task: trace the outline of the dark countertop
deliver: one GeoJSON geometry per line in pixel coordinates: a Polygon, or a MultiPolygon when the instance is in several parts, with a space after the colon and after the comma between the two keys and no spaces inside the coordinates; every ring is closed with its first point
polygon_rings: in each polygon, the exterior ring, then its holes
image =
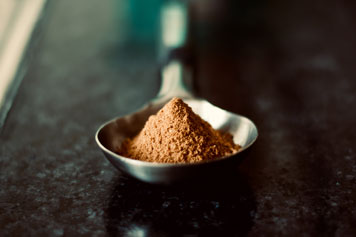
{"type": "Polygon", "coordinates": [[[155,32],[146,29],[157,20],[146,16],[158,14],[156,5],[161,1],[150,1],[151,7],[139,1],[97,1],[91,0],[50,2],[40,28],[33,37],[35,42],[28,60],[29,67],[12,108],[0,135],[0,236],[81,235],[155,236],[180,235],[254,235],[356,236],[356,208],[356,78],[355,56],[356,52],[356,4],[337,1],[251,1],[247,3],[226,2],[215,9],[217,13],[212,14],[208,8],[197,11],[196,25],[196,82],[199,94],[220,107],[250,117],[257,125],[260,135],[245,161],[234,173],[207,183],[168,187],[153,186],[139,182],[120,173],[104,157],[95,144],[94,134],[99,125],[112,118],[135,110],[157,93],[159,86],[155,44],[150,38],[155,32]],[[229,10],[234,13],[222,18],[229,10]]]}

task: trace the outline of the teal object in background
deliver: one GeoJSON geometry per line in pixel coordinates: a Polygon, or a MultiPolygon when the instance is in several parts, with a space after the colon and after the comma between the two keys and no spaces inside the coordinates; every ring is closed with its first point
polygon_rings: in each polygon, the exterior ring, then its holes
{"type": "Polygon", "coordinates": [[[130,41],[143,43],[144,42],[150,43],[157,40],[157,37],[159,33],[159,23],[160,13],[161,7],[164,1],[165,0],[152,0],[148,1],[136,0],[130,0],[126,2],[128,3],[127,10],[127,14],[128,26],[127,31],[130,41]]]}

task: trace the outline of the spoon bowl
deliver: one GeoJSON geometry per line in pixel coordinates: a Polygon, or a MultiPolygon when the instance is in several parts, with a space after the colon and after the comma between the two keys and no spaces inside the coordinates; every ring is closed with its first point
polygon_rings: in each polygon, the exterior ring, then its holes
{"type": "Polygon", "coordinates": [[[157,99],[149,103],[140,110],[132,114],[116,118],[106,123],[100,127],[96,134],[96,141],[106,157],[112,164],[120,170],[142,181],[157,184],[170,184],[198,177],[207,177],[224,173],[231,167],[235,167],[242,161],[246,154],[246,149],[252,145],[257,138],[258,134],[257,129],[253,122],[247,118],[224,110],[213,105],[205,100],[189,96],[181,99],[186,103],[202,118],[211,124],[213,128],[232,134],[234,142],[241,146],[240,150],[231,155],[204,162],[194,163],[156,163],[137,160],[121,156],[117,153],[123,141],[127,138],[135,136],[144,126],[149,116],[155,114],[168,102],[171,97],[167,97],[157,99]]]}

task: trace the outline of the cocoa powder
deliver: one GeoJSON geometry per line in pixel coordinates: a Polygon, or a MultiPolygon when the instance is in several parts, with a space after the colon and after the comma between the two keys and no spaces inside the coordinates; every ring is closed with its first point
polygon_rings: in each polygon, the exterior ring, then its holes
{"type": "Polygon", "coordinates": [[[144,127],[138,135],[131,139],[125,140],[119,152],[120,155],[143,161],[163,163],[193,163],[222,157],[236,152],[241,146],[234,144],[231,134],[223,133],[212,128],[210,124],[202,119],[199,115],[195,114],[190,107],[178,98],[173,98],[155,115],[150,116],[144,127]]]}

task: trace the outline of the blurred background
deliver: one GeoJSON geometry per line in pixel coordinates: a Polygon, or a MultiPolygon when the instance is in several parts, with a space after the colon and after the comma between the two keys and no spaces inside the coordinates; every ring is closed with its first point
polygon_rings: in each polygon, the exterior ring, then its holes
{"type": "Polygon", "coordinates": [[[171,52],[179,47],[196,73],[198,67],[196,58],[205,53],[213,54],[217,53],[223,55],[236,49],[238,42],[255,41],[261,40],[259,34],[264,34],[263,10],[266,5],[264,1],[257,0],[253,1],[198,1],[154,0],[147,2],[133,0],[127,1],[105,1],[104,5],[91,1],[84,3],[58,3],[42,0],[29,1],[25,0],[10,0],[1,2],[0,49],[0,71],[1,75],[0,90],[1,125],[10,108],[16,91],[24,73],[27,64],[23,63],[25,54],[29,44],[34,29],[38,28],[38,34],[33,35],[32,45],[42,40],[42,31],[47,27],[55,28],[48,33],[44,40],[54,44],[52,50],[59,50],[57,58],[66,57],[65,62],[52,62],[65,70],[65,63],[71,61],[72,66],[84,62],[89,53],[100,53],[100,60],[105,61],[106,66],[115,66],[122,57],[129,61],[131,57],[149,57],[148,61],[157,65],[147,66],[158,71],[168,59],[171,52]],[[54,23],[46,23],[47,19],[59,19],[54,23]],[[40,20],[44,15],[53,16],[40,20]],[[41,28],[39,23],[46,25],[41,28]]]}

